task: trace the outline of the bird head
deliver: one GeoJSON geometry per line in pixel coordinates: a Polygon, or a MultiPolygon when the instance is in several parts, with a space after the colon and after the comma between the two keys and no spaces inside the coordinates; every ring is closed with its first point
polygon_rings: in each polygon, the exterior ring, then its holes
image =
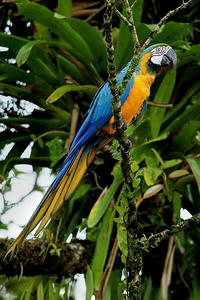
{"type": "Polygon", "coordinates": [[[167,69],[175,66],[177,62],[177,57],[175,52],[172,48],[172,47],[166,44],[157,44],[147,48],[143,53],[141,58],[140,65],[140,71],[147,73],[145,72],[147,72],[153,75],[158,75],[160,74],[167,69]]]}

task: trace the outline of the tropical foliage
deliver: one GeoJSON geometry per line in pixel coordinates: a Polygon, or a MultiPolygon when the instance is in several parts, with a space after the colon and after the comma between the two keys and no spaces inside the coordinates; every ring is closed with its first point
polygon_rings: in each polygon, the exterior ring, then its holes
{"type": "MultiPolygon", "coordinates": [[[[11,189],[13,176],[19,176],[16,164],[30,164],[39,176],[43,166],[51,168],[67,151],[66,140],[71,137],[70,130],[76,123],[72,113],[77,104],[80,109],[79,126],[97,89],[107,78],[107,61],[102,24],[101,2],[68,1],[59,0],[56,4],[35,1],[19,0],[14,4],[6,4],[2,13],[2,20],[0,36],[0,88],[1,118],[0,147],[3,158],[0,162],[0,170],[2,186],[2,212],[7,210],[13,205],[6,200],[6,193],[11,189]],[[31,147],[30,157],[23,158],[23,154],[27,147],[31,147]]],[[[133,144],[131,155],[133,160],[132,168],[135,173],[134,187],[139,189],[137,205],[141,239],[144,235],[149,236],[181,220],[181,212],[184,208],[193,215],[200,210],[200,162],[199,158],[200,134],[200,72],[199,1],[194,1],[194,5],[166,23],[152,40],[151,44],[163,42],[171,45],[176,51],[178,58],[178,65],[157,80],[152,89],[150,101],[166,104],[172,103],[174,108],[164,108],[149,106],[148,111],[138,126],[128,128],[127,133],[133,144]]],[[[114,266],[105,289],[104,299],[123,299],[124,282],[123,266],[126,256],[126,233],[122,225],[124,212],[123,179],[119,163],[118,145],[115,141],[110,148],[99,154],[75,193],[59,212],[54,221],[49,224],[46,233],[46,238],[51,235],[52,240],[66,241],[70,235],[75,238],[78,232],[85,230],[85,238],[95,244],[92,261],[85,276],[86,282],[86,299],[88,300],[102,288],[102,284],[116,236],[119,244],[118,261],[114,266]],[[57,227],[60,218],[59,233],[57,227]]],[[[161,299],[166,292],[166,299],[199,299],[200,295],[199,279],[200,235],[199,227],[192,230],[182,232],[144,256],[144,271],[143,300],[161,299]]],[[[0,278],[1,299],[66,299],[74,299],[74,293],[77,277],[63,278],[55,276],[22,277],[19,282],[18,277],[7,279],[3,274],[0,278]]],[[[167,4],[156,1],[147,1],[139,0],[133,7],[134,18],[140,42],[144,40],[152,31],[159,20],[168,10],[167,4]]],[[[115,60],[118,71],[129,61],[133,54],[133,46],[131,36],[126,25],[115,16],[113,25],[114,30],[115,60]]],[[[172,9],[179,5],[181,1],[174,1],[172,9]]],[[[1,228],[6,230],[6,225],[0,221],[1,228]]],[[[119,1],[118,9],[123,12],[122,5],[119,1]]],[[[53,248],[59,257],[59,249],[53,248]]]]}

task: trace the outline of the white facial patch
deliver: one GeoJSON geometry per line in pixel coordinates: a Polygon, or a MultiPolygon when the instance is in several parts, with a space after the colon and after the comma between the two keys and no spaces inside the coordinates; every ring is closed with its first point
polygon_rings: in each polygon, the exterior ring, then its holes
{"type": "Polygon", "coordinates": [[[161,65],[161,63],[163,56],[164,55],[172,48],[169,46],[160,46],[155,48],[150,52],[152,53],[151,62],[157,65],[161,65]]]}
{"type": "Polygon", "coordinates": [[[161,65],[161,63],[163,55],[158,55],[160,56],[156,55],[158,56],[153,56],[151,57],[151,61],[152,63],[157,65],[161,65]]]}

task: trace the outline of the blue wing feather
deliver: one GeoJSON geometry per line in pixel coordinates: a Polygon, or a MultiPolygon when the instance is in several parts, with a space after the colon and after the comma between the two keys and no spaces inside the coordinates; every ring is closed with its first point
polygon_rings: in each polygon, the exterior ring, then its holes
{"type": "MultiPolygon", "coordinates": [[[[88,111],[87,116],[77,134],[71,146],[70,151],[74,151],[77,147],[80,149],[99,129],[105,125],[112,116],[112,107],[111,100],[112,102],[112,97],[108,82],[107,81],[99,91],[96,94],[88,111]]],[[[121,98],[121,105],[123,105],[129,94],[132,88],[134,81],[134,76],[132,76],[121,98]]],[[[130,65],[130,61],[123,70],[117,74],[118,80],[118,86],[122,81],[130,65]]]]}
{"type": "MultiPolygon", "coordinates": [[[[75,137],[71,146],[68,154],[61,166],[61,167],[57,175],[45,197],[41,203],[41,207],[45,200],[49,195],[56,187],[64,175],[70,168],[72,164],[79,152],[82,147],[87,144],[90,140],[100,128],[104,126],[112,116],[112,107],[111,100],[112,102],[112,97],[108,82],[106,82],[98,91],[95,96],[88,111],[87,116],[75,137]]],[[[121,106],[124,103],[131,91],[134,81],[134,76],[132,76],[121,98],[121,106]]],[[[123,70],[117,74],[118,80],[118,86],[122,81],[130,65],[130,61],[123,70]]],[[[86,149],[91,149],[90,145],[86,149]]],[[[84,151],[85,154],[88,151],[84,151]]]]}

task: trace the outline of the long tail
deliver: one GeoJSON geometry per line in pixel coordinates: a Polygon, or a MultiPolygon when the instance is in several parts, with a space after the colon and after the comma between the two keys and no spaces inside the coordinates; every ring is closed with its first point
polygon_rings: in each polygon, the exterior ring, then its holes
{"type": "Polygon", "coordinates": [[[59,179],[59,173],[56,178],[52,184],[47,191],[43,198],[25,227],[16,239],[12,244],[7,253],[5,257],[10,254],[13,255],[15,251],[22,243],[28,234],[40,223],[35,235],[39,234],[44,227],[52,216],[60,207],[66,199],[70,197],[76,188],[82,178],[88,167],[94,158],[96,152],[106,144],[112,140],[112,138],[108,138],[103,141],[97,146],[93,146],[90,150],[85,153],[85,149],[83,146],[75,158],[72,164],[59,179]]]}

